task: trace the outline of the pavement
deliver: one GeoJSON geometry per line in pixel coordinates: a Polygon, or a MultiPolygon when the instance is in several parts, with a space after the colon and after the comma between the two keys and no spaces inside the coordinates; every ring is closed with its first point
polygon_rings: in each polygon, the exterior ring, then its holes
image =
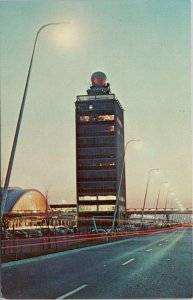
{"type": "Polygon", "coordinates": [[[193,264],[192,249],[192,228],[180,228],[173,231],[134,237],[126,240],[58,253],[40,257],[2,264],[2,294],[4,298],[9,299],[127,299],[188,298],[193,298],[192,286],[193,272],[192,268],[193,264]]]}

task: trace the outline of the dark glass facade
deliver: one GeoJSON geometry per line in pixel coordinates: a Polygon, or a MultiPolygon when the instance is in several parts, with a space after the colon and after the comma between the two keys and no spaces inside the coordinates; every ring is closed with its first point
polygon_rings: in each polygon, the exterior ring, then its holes
{"type": "Polygon", "coordinates": [[[125,175],[125,168],[123,172],[122,182],[120,182],[121,175],[124,157],[124,124],[123,109],[114,94],[96,95],[91,95],[85,96],[77,96],[77,101],[75,102],[76,110],[76,156],[77,168],[76,172],[77,186],[77,204],[79,225],[88,225],[92,223],[92,216],[97,217],[98,220],[104,216],[105,224],[108,219],[112,224],[112,218],[114,214],[117,197],[119,196],[118,207],[118,211],[119,215],[124,215],[126,202],[125,175]],[[118,196],[118,189],[120,192],[118,196]]]}

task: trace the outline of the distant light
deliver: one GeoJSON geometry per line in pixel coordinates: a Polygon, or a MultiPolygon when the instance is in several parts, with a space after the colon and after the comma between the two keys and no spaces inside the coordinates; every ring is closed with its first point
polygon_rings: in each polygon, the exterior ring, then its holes
{"type": "Polygon", "coordinates": [[[65,24],[64,26],[54,27],[50,30],[52,30],[52,35],[53,43],[56,47],[63,48],[70,48],[74,46],[78,43],[79,43],[80,37],[81,36],[79,31],[81,30],[79,28],[75,26],[76,25],[71,23],[69,24],[65,24]]]}

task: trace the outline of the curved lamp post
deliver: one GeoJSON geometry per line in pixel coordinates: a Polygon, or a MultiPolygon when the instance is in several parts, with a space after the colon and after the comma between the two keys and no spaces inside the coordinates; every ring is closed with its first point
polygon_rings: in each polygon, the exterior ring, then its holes
{"type": "Polygon", "coordinates": [[[49,26],[67,24],[70,22],[59,22],[57,23],[50,23],[46,24],[39,28],[38,32],[37,32],[33,48],[31,59],[30,63],[27,77],[25,87],[21,105],[18,119],[16,129],[13,143],[10,157],[7,172],[5,182],[2,195],[1,208],[1,220],[2,220],[8,191],[9,183],[11,175],[12,168],[15,154],[17,143],[20,129],[22,118],[23,113],[26,100],[26,99],[28,88],[31,72],[33,60],[37,42],[38,37],[41,31],[45,28],[49,26]]]}
{"type": "Polygon", "coordinates": [[[159,200],[161,191],[161,189],[163,186],[168,184],[168,182],[162,182],[160,185],[160,187],[157,199],[155,211],[154,222],[156,222],[157,211],[158,207],[159,200]]]}
{"type": "Polygon", "coordinates": [[[141,224],[143,223],[144,213],[144,212],[146,201],[148,188],[151,174],[153,173],[151,172],[158,171],[160,170],[158,169],[150,169],[148,176],[148,178],[146,188],[144,199],[143,208],[142,209],[141,224]]]}
{"type": "Polygon", "coordinates": [[[125,156],[127,148],[129,143],[136,142],[140,141],[141,140],[137,140],[133,139],[128,141],[127,142],[125,146],[125,149],[123,159],[121,171],[121,175],[119,183],[117,196],[116,201],[114,215],[113,217],[112,228],[110,229],[114,230],[115,225],[115,221],[118,214],[118,220],[119,218],[119,209],[118,211],[119,202],[121,187],[123,174],[125,163],[125,156]]]}

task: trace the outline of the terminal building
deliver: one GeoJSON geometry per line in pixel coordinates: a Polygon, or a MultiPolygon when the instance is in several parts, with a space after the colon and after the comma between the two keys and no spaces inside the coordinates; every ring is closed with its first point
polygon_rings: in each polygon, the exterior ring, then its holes
{"type": "Polygon", "coordinates": [[[75,103],[76,111],[76,159],[77,205],[79,226],[92,224],[93,216],[100,225],[104,225],[111,222],[116,208],[117,215],[122,219],[124,218],[126,207],[125,167],[124,166],[124,110],[115,95],[111,93],[109,84],[107,81],[106,75],[102,72],[95,72],[91,77],[92,84],[87,91],[87,95],[78,95],[75,103]]]}
{"type": "Polygon", "coordinates": [[[2,226],[2,230],[5,229],[13,230],[20,229],[24,229],[41,228],[51,226],[69,226],[71,227],[77,225],[77,215],[76,204],[49,204],[45,196],[39,191],[35,189],[25,189],[13,187],[8,189],[7,197],[3,214],[2,226]]]}

